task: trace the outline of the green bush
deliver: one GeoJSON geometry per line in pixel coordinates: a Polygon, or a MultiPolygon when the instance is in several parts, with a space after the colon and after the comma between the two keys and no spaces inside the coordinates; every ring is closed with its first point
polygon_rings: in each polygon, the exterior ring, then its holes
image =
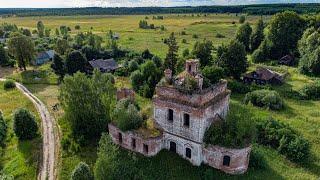
{"type": "Polygon", "coordinates": [[[225,35],[223,35],[219,33],[217,33],[215,37],[218,38],[225,38],[225,35]]]}
{"type": "Polygon", "coordinates": [[[130,61],[128,66],[129,72],[131,72],[135,71],[139,69],[139,65],[135,60],[131,60],[133,61],[130,61]]]}
{"type": "Polygon", "coordinates": [[[215,84],[221,80],[221,79],[225,77],[224,70],[223,68],[212,66],[206,66],[202,71],[202,73],[204,77],[209,79],[211,84],[215,84]]]}
{"type": "Polygon", "coordinates": [[[261,107],[265,107],[272,110],[278,110],[283,109],[284,105],[284,103],[282,99],[279,94],[275,91],[267,90],[257,90],[246,94],[244,101],[245,104],[251,103],[256,106],[261,107]]]}
{"type": "Polygon", "coordinates": [[[38,127],[36,122],[35,119],[34,115],[33,115],[26,109],[17,109],[14,114],[13,117],[14,123],[13,128],[15,133],[20,140],[28,140],[32,139],[37,136],[38,127]]]}
{"type": "Polygon", "coordinates": [[[254,145],[250,154],[249,167],[255,170],[264,169],[268,166],[267,165],[266,161],[264,157],[257,147],[255,146],[254,145]]]}
{"type": "Polygon", "coordinates": [[[16,87],[15,82],[12,80],[7,80],[3,83],[5,84],[3,85],[5,90],[12,89],[16,87]]]}
{"type": "Polygon", "coordinates": [[[306,99],[311,100],[320,100],[320,80],[316,81],[316,82],[305,85],[300,91],[300,92],[306,99]]]}
{"type": "Polygon", "coordinates": [[[3,144],[4,141],[6,137],[7,131],[7,124],[4,119],[2,115],[2,113],[0,110],[0,145],[3,144]]]}
{"type": "Polygon", "coordinates": [[[123,99],[118,102],[114,111],[112,115],[112,120],[117,126],[117,127],[123,131],[127,131],[137,129],[142,126],[143,120],[143,119],[137,107],[131,100],[127,99],[123,99]]]}
{"type": "Polygon", "coordinates": [[[85,163],[84,162],[80,162],[75,168],[72,173],[71,178],[71,180],[93,180],[94,178],[89,166],[85,163]]]}
{"type": "Polygon", "coordinates": [[[229,112],[225,121],[218,121],[213,124],[206,132],[204,138],[204,142],[207,144],[218,145],[226,147],[237,148],[242,148],[247,146],[255,140],[256,134],[256,127],[253,119],[252,118],[252,114],[243,106],[238,105],[231,107],[231,111],[229,112]]]}
{"type": "Polygon", "coordinates": [[[260,121],[257,125],[258,139],[258,143],[269,146],[278,150],[282,154],[284,155],[290,160],[297,163],[301,163],[305,162],[309,159],[310,155],[310,145],[308,141],[302,137],[300,135],[287,125],[273,119],[267,119],[269,120],[260,121]]]}

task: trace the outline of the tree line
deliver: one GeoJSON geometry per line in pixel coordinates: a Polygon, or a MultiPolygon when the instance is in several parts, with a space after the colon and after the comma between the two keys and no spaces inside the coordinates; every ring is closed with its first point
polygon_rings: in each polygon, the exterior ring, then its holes
{"type": "Polygon", "coordinates": [[[16,16],[53,16],[57,15],[59,16],[82,15],[121,15],[125,14],[129,15],[140,14],[166,14],[173,13],[171,14],[194,13],[243,13],[259,15],[270,15],[274,14],[288,10],[297,12],[298,13],[315,13],[320,12],[320,3],[293,3],[291,4],[274,4],[252,5],[246,5],[224,6],[201,6],[193,7],[189,6],[179,7],[140,7],[130,8],[126,7],[106,8],[95,7],[79,8],[50,8],[28,9],[29,8],[21,9],[16,9],[4,8],[0,10],[0,14],[4,17],[15,15],[16,16]]]}

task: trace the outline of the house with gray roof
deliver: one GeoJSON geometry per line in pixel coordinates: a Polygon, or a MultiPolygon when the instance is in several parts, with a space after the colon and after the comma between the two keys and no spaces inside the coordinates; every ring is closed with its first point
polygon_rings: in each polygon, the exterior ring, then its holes
{"type": "Polygon", "coordinates": [[[103,60],[105,59],[100,59],[89,61],[89,63],[93,69],[97,69],[104,73],[113,72],[119,67],[116,61],[112,58],[113,59],[109,59],[103,60]]]}
{"type": "Polygon", "coordinates": [[[54,57],[55,51],[53,50],[49,50],[47,51],[43,51],[38,53],[35,60],[34,60],[33,64],[36,65],[41,65],[49,61],[52,61],[54,57]]]}

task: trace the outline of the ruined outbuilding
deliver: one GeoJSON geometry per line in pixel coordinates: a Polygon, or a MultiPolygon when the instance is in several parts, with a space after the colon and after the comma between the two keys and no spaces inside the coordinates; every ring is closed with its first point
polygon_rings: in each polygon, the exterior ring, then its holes
{"type": "Polygon", "coordinates": [[[171,70],[165,70],[165,78],[156,86],[156,93],[153,99],[154,113],[154,121],[161,133],[158,137],[144,138],[136,132],[123,132],[114,125],[109,124],[109,132],[114,142],[125,148],[142,154],[146,156],[153,156],[163,149],[169,150],[178,154],[189,161],[195,166],[199,166],[203,163],[231,174],[240,174],[246,172],[249,164],[249,157],[251,150],[251,146],[241,149],[233,149],[210,145],[206,146],[203,142],[205,133],[213,123],[220,119],[217,117],[225,117],[229,109],[230,92],[227,88],[227,81],[222,81],[208,88],[203,89],[203,78],[199,70],[199,60],[188,60],[185,67],[185,71],[174,78],[171,70]],[[189,83],[194,85],[189,91],[184,91],[184,87],[189,87],[189,83]]]}

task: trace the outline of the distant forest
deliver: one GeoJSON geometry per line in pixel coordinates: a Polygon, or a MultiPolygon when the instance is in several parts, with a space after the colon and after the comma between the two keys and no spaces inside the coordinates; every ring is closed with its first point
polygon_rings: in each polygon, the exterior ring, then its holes
{"type": "Polygon", "coordinates": [[[59,16],[82,15],[120,15],[124,14],[128,15],[151,14],[166,14],[170,13],[174,14],[191,13],[245,13],[253,15],[270,15],[287,10],[294,11],[298,13],[320,13],[320,3],[315,3],[309,4],[276,4],[250,5],[228,6],[201,6],[193,7],[189,6],[181,7],[138,7],[130,8],[126,7],[112,8],[88,7],[89,8],[46,8],[34,9],[30,8],[26,9],[14,9],[0,8],[0,16],[4,17],[9,16],[59,16]]]}

